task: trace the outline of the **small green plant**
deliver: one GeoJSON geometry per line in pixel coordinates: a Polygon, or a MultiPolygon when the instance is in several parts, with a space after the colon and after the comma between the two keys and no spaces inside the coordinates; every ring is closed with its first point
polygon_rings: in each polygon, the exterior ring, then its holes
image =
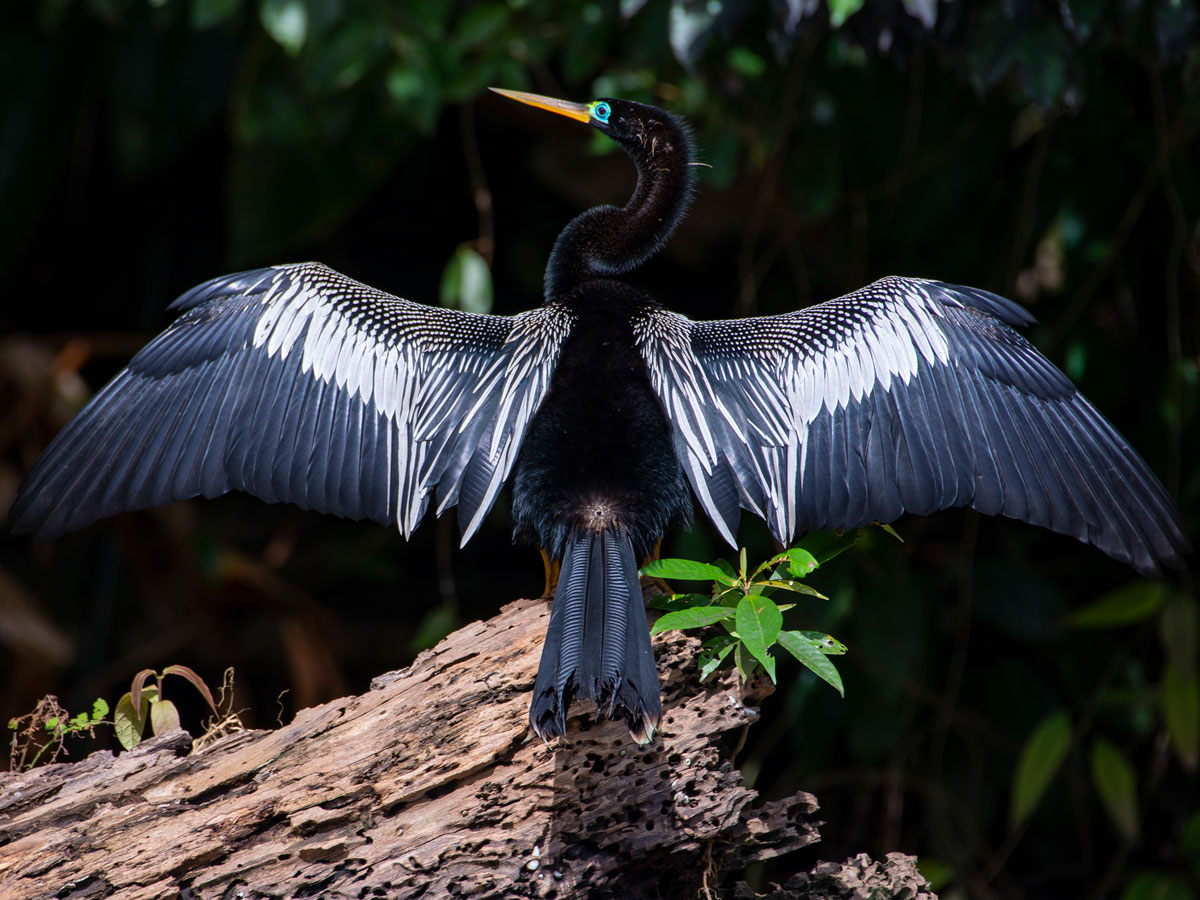
{"type": "Polygon", "coordinates": [[[61,755],[66,753],[65,739],[70,736],[79,736],[85,733],[94,738],[94,727],[105,723],[110,708],[104,699],[95,700],[90,714],[85,712],[72,716],[59,703],[57,697],[49,695],[41,699],[31,713],[9,719],[8,727],[13,733],[10,745],[10,771],[20,771],[33,768],[40,762],[44,754],[49,751],[48,763],[53,763],[61,755]]]}
{"type": "MultiPolygon", "coordinates": [[[[741,550],[738,569],[722,558],[710,564],[686,559],[660,559],[643,566],[641,575],[685,581],[712,581],[711,594],[688,593],[660,596],[653,605],[667,611],[653,624],[652,633],[720,625],[726,632],[703,642],[698,661],[703,681],[732,654],[735,666],[745,681],[761,666],[774,683],[776,660],[771,650],[776,644],[844,695],[842,680],[830,657],[846,653],[846,646],[824,632],[783,629],[783,614],[796,604],[775,602],[776,592],[787,592],[825,599],[824,595],[801,581],[821,565],[852,547],[862,535],[862,529],[840,534],[820,532],[807,536],[798,546],[776,554],[753,570],[748,567],[746,549],[741,550]]],[[[894,537],[895,532],[883,525],[894,537]]]]}
{"type": "Polygon", "coordinates": [[[177,675],[189,681],[205,699],[216,718],[221,718],[211,692],[201,677],[191,668],[181,665],[169,665],[160,674],[151,669],[144,669],[134,677],[130,691],[123,695],[118,702],[114,715],[114,726],[118,740],[125,749],[130,750],[142,741],[147,720],[154,735],[159,735],[180,726],[180,718],[175,704],[164,698],[162,688],[164,678],[169,675],[177,675]],[[156,684],[150,685],[145,684],[151,678],[155,679],[156,684]]]}

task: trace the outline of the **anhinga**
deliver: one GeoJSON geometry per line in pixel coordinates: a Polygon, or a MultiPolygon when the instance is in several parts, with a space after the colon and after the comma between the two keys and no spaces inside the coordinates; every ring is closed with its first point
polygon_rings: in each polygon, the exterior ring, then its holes
{"type": "Polygon", "coordinates": [[[545,739],[564,734],[567,708],[578,697],[624,719],[637,739],[648,739],[660,719],[658,681],[638,581],[638,565],[669,527],[689,523],[693,495],[731,545],[742,508],[763,517],[782,543],[813,529],[839,529],[957,506],[1021,519],[1088,542],[1148,575],[1179,561],[1188,548],[1174,504],[1144,462],[1059,370],[1013,329],[1034,321],[1020,306],[984,290],[893,276],[837,299],[789,314],[742,320],[695,322],[668,310],[619,278],[652,256],[672,234],[691,202],[693,150],[686,125],[661,109],[615,98],[579,104],[502,90],[510,98],[589,124],[619,144],[637,165],[638,185],[625,207],[598,206],[579,215],[559,235],[546,269],[544,306],[509,318],[423,306],[373,289],[318,264],[276,266],[214,279],[186,293],[172,305],[181,316],[137,355],[60,433],[31,471],[11,512],[16,528],[50,538],[118,512],[234,490],[341,516],[394,523],[407,537],[435,495],[438,514],[455,504],[465,544],[511,475],[516,538],[538,544],[561,568],[530,714],[532,728],[545,739]]]}

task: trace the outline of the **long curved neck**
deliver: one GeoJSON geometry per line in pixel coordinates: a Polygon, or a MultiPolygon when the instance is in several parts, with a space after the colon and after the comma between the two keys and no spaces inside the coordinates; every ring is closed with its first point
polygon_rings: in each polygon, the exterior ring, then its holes
{"type": "Polygon", "coordinates": [[[592,279],[617,276],[634,269],[656,253],[673,233],[690,205],[692,194],[692,146],[684,126],[675,118],[662,114],[662,120],[650,123],[639,138],[621,144],[637,166],[638,180],[633,195],[624,207],[600,206],[587,210],[568,223],[558,237],[548,263],[545,278],[545,296],[548,301],[563,297],[579,284],[592,279]]]}

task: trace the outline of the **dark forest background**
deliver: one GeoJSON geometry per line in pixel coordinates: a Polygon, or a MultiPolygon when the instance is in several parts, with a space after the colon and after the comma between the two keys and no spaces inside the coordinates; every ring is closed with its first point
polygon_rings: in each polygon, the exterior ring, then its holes
{"type": "MultiPolygon", "coordinates": [[[[558,230],[582,207],[628,196],[633,167],[587,129],[486,94],[488,84],[581,100],[614,95],[660,104],[689,117],[704,161],[696,207],[664,253],[635,276],[660,301],[695,318],[773,313],[805,306],[895,272],[973,284],[1019,299],[1040,319],[1029,335],[1130,439],[1177,497],[1194,541],[1200,516],[1200,340],[1200,13],[1193,1],[774,0],[769,3],[375,0],[23,0],[0,8],[0,507],[7,510],[22,474],[71,414],[168,320],[165,305],[195,283],[238,269],[313,258],[406,298],[518,312],[540,302],[543,266],[558,230]]],[[[737,762],[767,796],[809,789],[822,801],[823,844],[751,876],[765,881],[857,852],[914,852],[945,897],[1200,897],[1195,570],[1152,583],[1091,548],[1015,522],[956,511],[897,523],[903,545],[880,532],[811,578],[832,600],[801,605],[805,622],[847,642],[845,699],[788,661],[737,762]],[[1012,811],[1019,758],[1032,739],[1022,783],[1032,809],[1012,811]]],[[[427,521],[407,545],[395,531],[231,496],[120,517],[47,545],[0,532],[0,721],[27,711],[47,692],[77,713],[101,696],[113,703],[139,669],[185,663],[215,685],[234,666],[237,706],[248,723],[267,728],[303,707],[364,688],[454,627],[543,588],[538,555],[512,546],[506,499],[464,550],[450,521],[427,521]]],[[[663,554],[709,559],[728,553],[705,522],[666,541],[663,554]]],[[[744,519],[740,538],[760,557],[772,549],[764,526],[744,519]]],[[[194,734],[204,714],[181,680],[174,693],[194,734]]]]}

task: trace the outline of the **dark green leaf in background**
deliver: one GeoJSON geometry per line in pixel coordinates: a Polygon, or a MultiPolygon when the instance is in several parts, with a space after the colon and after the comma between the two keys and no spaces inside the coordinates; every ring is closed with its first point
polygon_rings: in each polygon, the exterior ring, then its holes
{"type": "Polygon", "coordinates": [[[1093,743],[1090,761],[1090,770],[1093,783],[1113,825],[1124,838],[1131,841],[1136,837],[1138,830],[1137,780],[1133,767],[1120,749],[1110,741],[1099,736],[1093,743]]]}
{"type": "Polygon", "coordinates": [[[1059,769],[1065,757],[1071,741],[1071,723],[1069,714],[1063,709],[1050,714],[1039,723],[1028,736],[1019,756],[1011,790],[1009,821],[1011,827],[1015,827],[1025,821],[1036,808],[1059,769]]]}
{"type": "Polygon", "coordinates": [[[1129,583],[1120,588],[1102,596],[1069,614],[1066,619],[1067,626],[1073,628],[1111,628],[1122,627],[1149,618],[1161,608],[1166,596],[1166,587],[1161,581],[1137,580],[1129,583]]]}

